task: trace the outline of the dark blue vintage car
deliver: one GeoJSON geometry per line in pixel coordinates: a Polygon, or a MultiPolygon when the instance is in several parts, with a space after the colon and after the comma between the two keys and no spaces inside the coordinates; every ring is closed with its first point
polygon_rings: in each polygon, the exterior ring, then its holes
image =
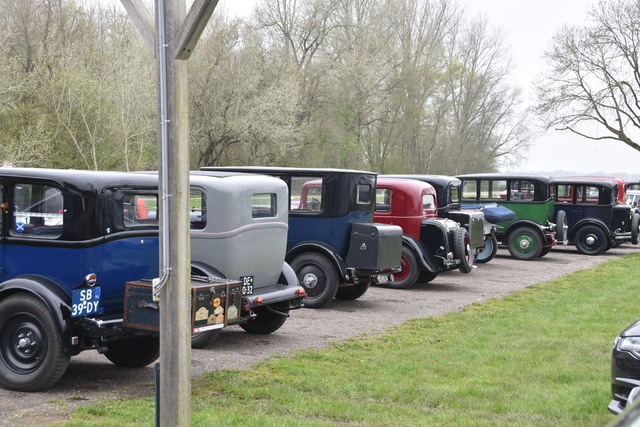
{"type": "Polygon", "coordinates": [[[588,255],[597,255],[602,253],[617,244],[627,242],[638,244],[638,232],[640,221],[640,214],[636,213],[629,205],[618,203],[618,183],[613,180],[586,178],[554,178],[555,192],[555,208],[556,214],[561,211],[565,212],[568,229],[568,240],[575,245],[580,253],[588,255]]]}
{"type": "Polygon", "coordinates": [[[128,281],[158,277],[158,226],[154,215],[157,204],[157,178],[124,173],[16,168],[1,168],[0,185],[2,189],[0,263],[0,386],[19,391],[42,390],[54,384],[65,372],[71,356],[93,347],[104,353],[108,359],[121,366],[142,367],[154,361],[159,353],[158,336],[117,328],[122,322],[125,285],[128,281]]]}
{"type": "Polygon", "coordinates": [[[376,173],[353,170],[304,168],[232,166],[228,167],[203,167],[202,171],[228,171],[269,175],[278,177],[287,183],[290,192],[289,229],[286,260],[295,271],[308,296],[305,302],[305,307],[318,308],[325,306],[334,298],[349,300],[356,299],[365,294],[371,283],[388,283],[391,274],[400,270],[400,263],[402,247],[402,229],[397,226],[373,223],[376,192],[376,173]]]}

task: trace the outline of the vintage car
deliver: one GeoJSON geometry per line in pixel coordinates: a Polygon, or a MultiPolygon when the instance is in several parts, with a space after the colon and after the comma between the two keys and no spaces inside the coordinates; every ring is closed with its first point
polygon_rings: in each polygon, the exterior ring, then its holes
{"type": "Polygon", "coordinates": [[[289,187],[289,229],[286,260],[296,272],[300,284],[305,290],[308,296],[304,303],[306,307],[317,308],[324,307],[335,298],[349,300],[356,299],[365,294],[371,283],[388,284],[391,274],[400,270],[402,245],[402,229],[397,226],[373,223],[375,205],[376,173],[355,170],[269,167],[231,166],[227,167],[203,167],[202,171],[220,171],[264,174],[281,178],[289,187]]]}
{"type": "Polygon", "coordinates": [[[617,243],[630,242],[634,244],[638,244],[638,228],[640,224],[640,214],[636,213],[629,205],[618,203],[619,181],[590,178],[554,178],[555,192],[555,213],[564,212],[568,228],[568,241],[574,244],[580,253],[588,255],[598,255],[611,248],[617,243]]]}
{"type": "Polygon", "coordinates": [[[402,271],[393,275],[393,280],[386,286],[405,289],[414,285],[417,281],[428,282],[434,279],[440,271],[457,269],[464,273],[471,273],[474,260],[472,240],[471,235],[475,236],[476,244],[483,245],[482,213],[459,213],[459,218],[468,228],[453,220],[446,218],[437,218],[437,196],[434,187],[426,182],[410,179],[388,178],[378,177],[377,181],[375,222],[401,226],[404,231],[401,263],[402,271]]]}
{"type": "Polygon", "coordinates": [[[566,223],[563,212],[555,213],[554,207],[555,203],[553,195],[553,181],[550,177],[538,175],[495,173],[479,173],[456,176],[462,181],[461,201],[462,205],[496,204],[507,208],[515,213],[513,219],[497,223],[498,228],[495,235],[499,243],[506,245],[512,257],[522,260],[532,260],[546,255],[557,242],[565,243],[566,223]],[[551,222],[556,217],[556,223],[551,222]]]}
{"type": "MultiPolygon", "coordinates": [[[[141,367],[153,362],[159,355],[158,328],[158,303],[152,302],[152,279],[158,277],[159,237],[157,218],[158,178],[152,174],[16,168],[1,168],[0,175],[2,190],[2,243],[0,247],[0,386],[17,391],[33,391],[47,389],[62,376],[72,356],[89,349],[96,349],[114,363],[126,367],[141,367]],[[143,299],[134,300],[139,292],[147,292],[143,299]]],[[[232,176],[222,177],[195,177],[192,181],[192,207],[201,214],[193,219],[192,244],[195,253],[192,283],[200,286],[208,297],[220,282],[223,287],[237,284],[235,301],[233,318],[226,312],[204,317],[193,331],[206,333],[193,338],[210,341],[223,326],[238,324],[249,332],[269,333],[281,326],[289,309],[300,307],[304,292],[291,268],[284,263],[287,230],[286,219],[287,190],[280,180],[265,177],[253,178],[232,176]],[[269,241],[269,254],[255,247],[255,239],[269,241]],[[207,221],[202,212],[207,210],[217,221],[207,221]],[[224,273],[235,280],[223,281],[224,273]],[[217,276],[215,286],[209,278],[217,276]]],[[[208,308],[198,307],[200,316],[208,308]]]]}
{"type": "MultiPolygon", "coordinates": [[[[608,406],[608,410],[615,414],[619,414],[627,405],[631,393],[635,388],[640,387],[640,319],[624,329],[616,339],[612,350],[611,365],[611,385],[612,399],[608,406]]],[[[636,389],[636,394],[640,389],[636,389]]]]}
{"type": "MultiPolygon", "coordinates": [[[[405,174],[407,175],[381,175],[380,178],[392,178],[415,179],[425,182],[433,186],[436,192],[437,214],[438,218],[450,218],[450,212],[456,221],[460,218],[459,213],[462,209],[460,200],[461,188],[461,181],[455,177],[443,175],[405,174]]],[[[474,250],[475,263],[486,263],[495,257],[498,248],[498,244],[495,234],[497,227],[484,215],[482,220],[484,232],[481,244],[478,242],[472,242],[472,246],[474,250]]],[[[490,207],[481,206],[474,210],[482,211],[490,207]]],[[[469,225],[463,222],[462,225],[468,229],[469,225]]],[[[467,205],[465,210],[470,210],[467,205]]]]}

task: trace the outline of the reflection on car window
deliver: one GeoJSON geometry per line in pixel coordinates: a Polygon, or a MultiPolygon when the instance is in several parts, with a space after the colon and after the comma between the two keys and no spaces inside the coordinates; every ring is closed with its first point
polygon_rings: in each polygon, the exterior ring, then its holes
{"type": "Polygon", "coordinates": [[[510,195],[510,200],[519,201],[530,201],[534,200],[534,186],[533,182],[526,180],[517,180],[511,182],[510,195]]]}
{"type": "Polygon", "coordinates": [[[148,194],[143,194],[127,193],[123,199],[123,213],[124,225],[128,227],[145,226],[156,224],[158,220],[157,213],[157,209],[158,205],[157,200],[157,196],[148,194]]]}
{"type": "Polygon", "coordinates": [[[371,186],[367,184],[358,184],[357,186],[356,203],[360,205],[369,205],[371,202],[370,191],[371,193],[371,186]]]}
{"type": "Polygon", "coordinates": [[[206,198],[205,194],[201,191],[192,189],[190,192],[190,225],[191,229],[200,230],[206,228],[207,218],[207,209],[206,198]]]}
{"type": "Polygon", "coordinates": [[[262,193],[258,194],[252,194],[252,218],[267,218],[276,216],[276,194],[270,193],[262,193]]]}
{"type": "Polygon", "coordinates": [[[476,200],[477,198],[477,185],[476,181],[463,181],[462,184],[462,199],[465,200],[476,200]]]}
{"type": "Polygon", "coordinates": [[[387,213],[391,211],[391,200],[392,194],[390,189],[376,188],[376,205],[375,209],[377,213],[378,212],[387,213]]]}
{"type": "Polygon", "coordinates": [[[13,185],[14,214],[13,219],[13,225],[9,233],[14,236],[23,236],[43,238],[57,238],[62,234],[62,230],[64,218],[63,199],[63,195],[61,190],[55,187],[37,184],[26,184],[21,183],[13,185]]]}
{"type": "Polygon", "coordinates": [[[291,201],[290,209],[295,210],[298,212],[302,211],[315,212],[321,211],[323,207],[322,202],[323,187],[324,183],[323,180],[316,177],[297,177],[292,177],[290,193],[291,201]]]}

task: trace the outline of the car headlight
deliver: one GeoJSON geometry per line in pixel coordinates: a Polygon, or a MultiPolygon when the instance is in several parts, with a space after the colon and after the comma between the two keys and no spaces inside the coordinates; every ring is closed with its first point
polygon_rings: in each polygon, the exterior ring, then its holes
{"type": "Polygon", "coordinates": [[[624,337],[620,339],[619,345],[619,349],[635,353],[640,355],[640,336],[633,336],[631,337],[624,337]]]}

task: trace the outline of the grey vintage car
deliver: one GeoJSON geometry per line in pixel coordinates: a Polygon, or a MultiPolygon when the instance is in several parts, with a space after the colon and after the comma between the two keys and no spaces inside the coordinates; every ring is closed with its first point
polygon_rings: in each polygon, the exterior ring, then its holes
{"type": "MultiPolygon", "coordinates": [[[[204,173],[193,171],[190,175],[190,192],[191,262],[192,276],[197,277],[230,279],[242,282],[242,297],[238,325],[249,333],[269,334],[280,328],[288,318],[290,309],[301,308],[305,292],[298,282],[296,274],[285,260],[288,229],[288,189],[286,184],[279,179],[262,175],[239,174],[226,172],[204,173]]],[[[193,329],[192,348],[202,348],[213,342],[225,324],[221,323],[193,329]]]]}

